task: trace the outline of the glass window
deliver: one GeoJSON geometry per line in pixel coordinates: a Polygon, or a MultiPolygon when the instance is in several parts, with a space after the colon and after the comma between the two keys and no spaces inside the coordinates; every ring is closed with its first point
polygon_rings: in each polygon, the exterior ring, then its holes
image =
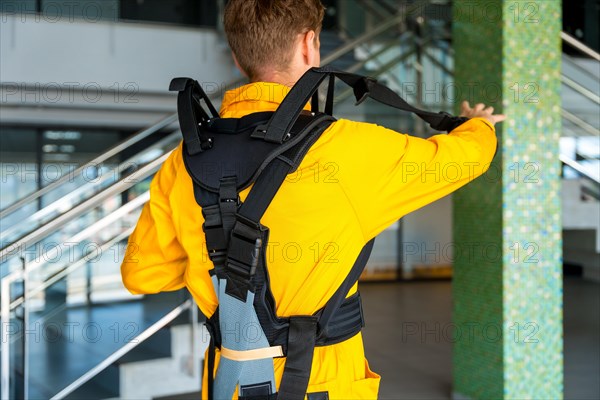
{"type": "Polygon", "coordinates": [[[37,0],[0,0],[0,12],[10,14],[34,13],[37,12],[37,0]]]}
{"type": "MultiPolygon", "coordinates": [[[[4,208],[40,188],[75,170],[78,166],[92,159],[99,154],[120,141],[123,134],[119,131],[103,131],[71,129],[46,129],[2,127],[0,134],[0,165],[2,189],[0,195],[0,208],[4,208]]],[[[74,189],[80,182],[70,180],[63,185],[64,190],[44,197],[44,203],[54,200],[56,196],[60,196],[74,189]]],[[[3,221],[3,225],[8,223],[8,221],[3,221]]],[[[32,210],[20,210],[24,212],[32,210]]]]}
{"type": "Polygon", "coordinates": [[[119,17],[119,0],[79,0],[75,1],[71,0],[42,0],[40,4],[42,14],[44,15],[46,20],[51,21],[72,21],[76,19],[82,19],[88,21],[94,22],[102,20],[107,20],[116,21],[119,17]]]}
{"type": "Polygon", "coordinates": [[[226,0],[89,0],[0,0],[0,12],[10,14],[41,13],[43,19],[52,22],[82,20],[93,22],[105,20],[116,21],[120,19],[178,24],[183,25],[217,27],[219,16],[219,10],[226,0]]]}
{"type": "Polygon", "coordinates": [[[203,26],[208,26],[213,27],[217,26],[219,1],[211,0],[171,0],[167,1],[161,0],[120,0],[120,17],[123,19],[162,22],[186,25],[203,26]]]}

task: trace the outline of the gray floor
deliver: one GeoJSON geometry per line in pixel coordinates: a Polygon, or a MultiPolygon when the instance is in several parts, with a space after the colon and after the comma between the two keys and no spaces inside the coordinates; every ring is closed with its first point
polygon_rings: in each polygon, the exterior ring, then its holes
{"type": "MultiPolygon", "coordinates": [[[[450,399],[452,391],[452,344],[441,335],[438,339],[433,331],[443,332],[451,321],[451,281],[420,281],[422,282],[364,283],[360,285],[366,322],[364,331],[365,349],[371,368],[382,376],[380,399],[402,399],[419,400],[450,399]],[[429,330],[423,339],[420,332],[424,328],[429,330]]],[[[600,285],[577,278],[566,278],[564,288],[565,351],[564,356],[565,380],[565,400],[600,400],[600,285]]],[[[199,398],[199,393],[178,396],[169,396],[169,400],[199,398]]]]}
{"type": "MultiPolygon", "coordinates": [[[[444,329],[451,321],[451,283],[447,281],[429,282],[366,284],[361,285],[366,324],[364,332],[366,353],[372,369],[382,375],[380,399],[450,399],[452,391],[451,361],[452,345],[443,335],[444,329]],[[422,338],[423,328],[428,329],[426,336],[422,338]],[[438,338],[434,332],[442,332],[438,338]]],[[[600,399],[600,285],[584,281],[578,278],[567,278],[565,282],[564,292],[565,350],[564,360],[565,370],[565,399],[600,399]]]]}

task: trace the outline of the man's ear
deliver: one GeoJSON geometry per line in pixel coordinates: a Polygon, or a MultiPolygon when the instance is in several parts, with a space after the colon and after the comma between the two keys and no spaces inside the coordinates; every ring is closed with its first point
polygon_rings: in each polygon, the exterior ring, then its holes
{"type": "Polygon", "coordinates": [[[239,71],[247,78],[248,78],[248,74],[242,69],[235,55],[232,50],[232,52],[231,53],[235,64],[239,71]]]}
{"type": "Polygon", "coordinates": [[[314,30],[310,30],[304,34],[302,38],[302,51],[304,58],[305,63],[310,66],[320,66],[320,51],[318,39],[314,30]]]}

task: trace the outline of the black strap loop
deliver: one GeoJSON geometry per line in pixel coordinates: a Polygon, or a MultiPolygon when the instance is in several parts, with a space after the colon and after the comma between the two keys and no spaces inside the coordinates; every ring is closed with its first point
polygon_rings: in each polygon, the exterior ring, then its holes
{"type": "Polygon", "coordinates": [[[215,354],[215,340],[212,334],[210,336],[210,340],[208,348],[207,371],[208,380],[207,384],[208,398],[210,400],[214,400],[213,388],[214,378],[215,354]]]}
{"type": "Polygon", "coordinates": [[[235,215],[240,202],[237,190],[237,176],[229,176],[220,179],[221,184],[219,190],[219,205],[221,216],[223,229],[227,238],[235,223],[235,215]]]}
{"type": "Polygon", "coordinates": [[[281,382],[278,390],[279,398],[285,400],[304,400],[310,377],[316,339],[317,325],[317,318],[313,316],[296,316],[290,318],[290,324],[289,328],[287,357],[281,382]]]}
{"type": "Polygon", "coordinates": [[[335,84],[335,75],[331,74],[329,77],[327,96],[324,112],[332,117],[333,113],[334,94],[335,84]]]}

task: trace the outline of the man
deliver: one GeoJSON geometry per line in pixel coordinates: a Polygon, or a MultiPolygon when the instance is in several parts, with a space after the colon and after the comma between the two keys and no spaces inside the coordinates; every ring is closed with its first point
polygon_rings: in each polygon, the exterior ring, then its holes
{"type": "MultiPolygon", "coordinates": [[[[493,115],[493,108],[478,104],[473,109],[463,102],[462,115],[472,118],[448,134],[436,135],[426,140],[401,134],[373,124],[340,120],[332,124],[310,149],[297,171],[284,182],[261,221],[271,229],[266,253],[271,287],[278,316],[309,315],[322,308],[345,278],[363,246],[371,239],[405,215],[452,192],[485,172],[496,150],[495,124],[505,118],[501,115],[493,115]],[[443,170],[451,164],[454,172],[451,178],[430,172],[443,170]]],[[[320,64],[319,37],[324,10],[319,0],[229,0],[225,12],[224,27],[236,64],[252,83],[226,93],[220,111],[221,116],[238,118],[254,112],[275,110],[293,84],[310,68],[320,64]]],[[[154,293],[188,287],[205,316],[210,317],[218,305],[208,271],[212,268],[204,243],[202,212],[193,197],[192,183],[182,162],[182,149],[179,145],[152,181],[150,201],[144,208],[135,231],[130,237],[128,253],[122,265],[123,282],[132,293],[154,293]]],[[[330,399],[377,398],[380,376],[370,370],[364,353],[361,333],[343,342],[315,349],[311,375],[307,393],[327,392],[330,399]]],[[[286,358],[275,358],[275,378],[279,385],[286,358]]],[[[240,193],[242,202],[249,193],[247,189],[240,193]]],[[[204,382],[206,386],[208,372],[205,367],[204,382]]],[[[357,291],[355,284],[349,295],[357,291]]]]}

